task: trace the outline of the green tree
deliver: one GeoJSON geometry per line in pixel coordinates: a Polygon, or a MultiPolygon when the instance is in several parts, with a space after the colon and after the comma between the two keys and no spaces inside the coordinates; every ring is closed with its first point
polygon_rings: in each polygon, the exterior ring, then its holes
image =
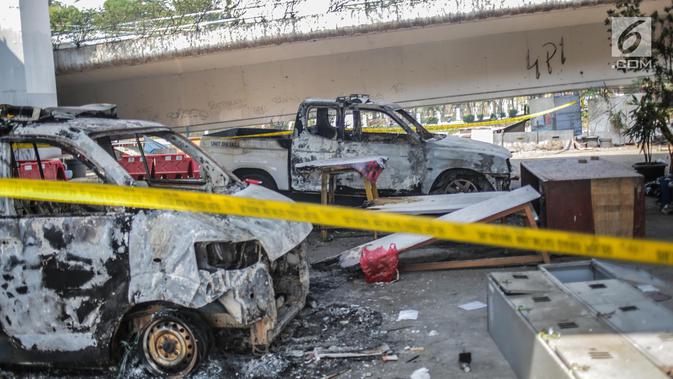
{"type": "MultiPolygon", "coordinates": [[[[662,13],[656,11],[649,15],[652,27],[651,56],[639,58],[641,66],[650,67],[649,75],[640,81],[640,89],[643,95],[640,99],[635,98],[631,99],[638,106],[631,113],[634,122],[626,129],[626,134],[635,140],[644,153],[646,162],[651,162],[651,152],[650,147],[656,131],[660,132],[671,146],[673,143],[673,129],[671,125],[673,109],[673,1],[670,6],[665,7],[662,13]]],[[[617,0],[615,8],[608,11],[608,17],[642,17],[646,16],[640,9],[641,0],[617,0]]],[[[637,71],[642,69],[635,67],[624,69],[624,71],[637,71]]],[[[606,26],[611,24],[610,18],[605,20],[606,26]]]]}
{"type": "Polygon", "coordinates": [[[79,46],[81,42],[85,40],[94,33],[94,28],[96,13],[91,10],[80,10],[73,6],[66,6],[58,1],[49,1],[49,7],[50,21],[52,33],[57,36],[65,34],[69,34],[76,45],[79,46]]]}
{"type": "Polygon", "coordinates": [[[54,35],[64,40],[70,40],[78,46],[88,38],[95,36],[100,37],[113,37],[123,35],[148,36],[160,34],[169,34],[192,29],[198,30],[199,26],[202,22],[237,17],[240,0],[106,0],[100,10],[81,10],[73,6],[66,6],[56,0],[49,0],[52,31],[54,35]]]}

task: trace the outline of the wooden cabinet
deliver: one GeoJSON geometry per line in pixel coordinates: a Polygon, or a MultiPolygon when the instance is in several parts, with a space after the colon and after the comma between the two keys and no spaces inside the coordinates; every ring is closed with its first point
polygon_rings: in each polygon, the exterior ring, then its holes
{"type": "Polygon", "coordinates": [[[530,185],[543,195],[534,205],[540,217],[540,223],[546,228],[614,236],[633,237],[643,236],[645,228],[643,177],[630,168],[595,157],[594,158],[539,159],[521,163],[521,186],[530,185]]]}

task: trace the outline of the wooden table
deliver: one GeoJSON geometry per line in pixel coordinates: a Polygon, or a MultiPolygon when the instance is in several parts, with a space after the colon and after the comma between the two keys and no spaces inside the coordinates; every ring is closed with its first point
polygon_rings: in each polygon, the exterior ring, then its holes
{"type": "MultiPolygon", "coordinates": [[[[367,156],[369,157],[347,158],[338,158],[305,162],[299,163],[294,167],[298,170],[318,170],[321,174],[321,204],[325,205],[334,203],[336,186],[336,182],[335,178],[338,174],[357,172],[363,180],[366,196],[368,201],[372,201],[378,198],[378,193],[376,182],[380,174],[385,167],[385,163],[389,158],[381,156],[367,156]]],[[[327,240],[327,231],[325,227],[321,225],[321,236],[323,240],[327,240]]]]}

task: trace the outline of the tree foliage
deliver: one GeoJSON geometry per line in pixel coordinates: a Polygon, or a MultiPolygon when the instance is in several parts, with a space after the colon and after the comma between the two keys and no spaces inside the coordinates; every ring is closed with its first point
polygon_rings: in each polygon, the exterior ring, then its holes
{"type": "MultiPolygon", "coordinates": [[[[651,144],[656,132],[660,131],[669,144],[673,144],[673,129],[671,125],[673,110],[673,1],[672,5],[664,8],[663,12],[656,11],[649,15],[652,20],[651,56],[638,58],[642,64],[637,66],[644,67],[650,67],[650,75],[641,80],[640,87],[643,96],[639,99],[633,96],[632,100],[637,106],[631,113],[634,122],[626,129],[626,135],[631,137],[643,151],[647,162],[651,161],[651,144]]],[[[647,16],[640,9],[641,0],[617,0],[615,8],[608,11],[608,17],[643,17],[647,16]]],[[[624,71],[638,71],[642,69],[637,68],[625,68],[624,71]]],[[[604,22],[609,26],[611,21],[609,18],[604,22]]]]}
{"type": "Polygon", "coordinates": [[[114,36],[125,34],[134,34],[138,36],[146,36],[160,34],[169,34],[189,29],[191,27],[198,29],[200,23],[212,19],[220,19],[224,17],[230,17],[241,0],[106,0],[101,9],[79,9],[71,5],[65,5],[57,0],[50,0],[49,5],[52,33],[57,36],[64,35],[77,45],[91,37],[114,36]]]}

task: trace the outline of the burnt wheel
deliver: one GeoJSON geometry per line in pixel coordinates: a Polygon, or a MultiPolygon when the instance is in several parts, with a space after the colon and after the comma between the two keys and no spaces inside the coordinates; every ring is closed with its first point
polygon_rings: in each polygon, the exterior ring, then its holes
{"type": "Polygon", "coordinates": [[[483,175],[469,170],[453,170],[445,172],[438,178],[430,192],[432,194],[442,194],[467,193],[485,191],[492,191],[493,188],[483,175]]]}
{"type": "Polygon", "coordinates": [[[142,331],[140,345],[141,360],[150,372],[163,377],[178,378],[184,377],[195,370],[200,362],[207,356],[208,340],[204,324],[195,316],[174,310],[163,310],[156,313],[151,321],[142,331]]]}

